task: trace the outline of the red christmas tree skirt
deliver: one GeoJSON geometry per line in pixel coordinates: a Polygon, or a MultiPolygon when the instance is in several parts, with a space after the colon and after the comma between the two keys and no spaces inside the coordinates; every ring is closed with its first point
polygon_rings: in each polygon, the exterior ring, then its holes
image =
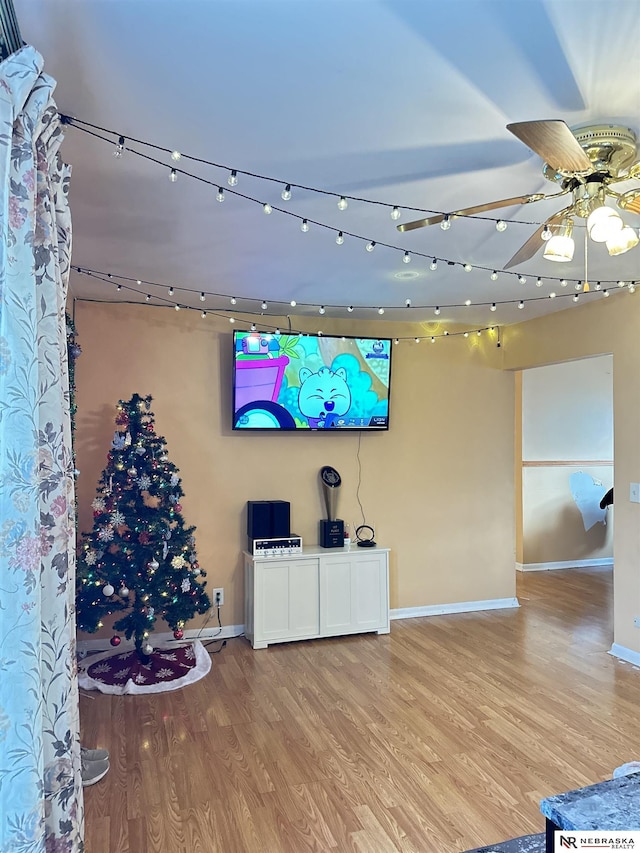
{"type": "Polygon", "coordinates": [[[143,663],[134,649],[120,651],[112,650],[92,656],[79,663],[78,674],[79,687],[86,689],[96,689],[104,693],[119,694],[136,694],[162,692],[179,689],[200,679],[208,673],[211,667],[211,658],[200,641],[196,640],[187,645],[156,648],[148,657],[147,663],[143,663]]]}

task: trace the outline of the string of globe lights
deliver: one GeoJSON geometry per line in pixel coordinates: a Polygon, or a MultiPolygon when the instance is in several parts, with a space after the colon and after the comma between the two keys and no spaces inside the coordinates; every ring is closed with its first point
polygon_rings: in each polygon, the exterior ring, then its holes
{"type": "MultiPolygon", "coordinates": [[[[250,323],[241,317],[229,316],[228,311],[220,309],[201,309],[185,304],[175,303],[172,299],[154,295],[156,305],[172,307],[177,311],[183,310],[190,311],[200,311],[202,319],[210,316],[223,317],[233,324],[237,321],[247,323],[248,327],[247,331],[273,333],[276,337],[284,334],[298,336],[307,336],[310,332],[293,328],[290,315],[286,315],[287,327],[283,333],[281,326],[264,322],[264,313],[260,314],[260,327],[259,331],[255,320],[250,323]]],[[[395,336],[393,340],[395,345],[405,341],[411,341],[417,344],[423,341],[430,340],[434,344],[438,338],[454,338],[458,337],[467,338],[474,336],[480,337],[485,332],[497,335],[496,346],[501,348],[501,337],[500,326],[493,324],[468,330],[461,330],[455,331],[445,330],[441,333],[418,336],[395,336]]],[[[131,286],[119,283],[116,279],[132,280],[122,276],[115,276],[109,273],[103,274],[90,270],[72,267],[75,271],[107,283],[115,283],[117,291],[127,290],[140,294],[139,290],[131,286]]],[[[146,294],[144,303],[150,303],[152,298],[150,294],[146,294]]],[[[136,280],[137,284],[149,284],[159,286],[155,283],[136,280]]],[[[206,295],[201,291],[199,300],[206,301],[206,295]]],[[[242,311],[239,313],[257,316],[249,311],[242,311]]],[[[172,291],[180,288],[169,287],[168,292],[173,295],[172,291]]],[[[322,330],[318,330],[316,334],[320,337],[324,334],[322,330]]],[[[267,305],[263,302],[261,306],[266,309],[267,305]]],[[[93,301],[88,298],[81,301],[93,301]]],[[[141,304],[137,301],[129,304],[141,304]]],[[[233,296],[232,301],[237,302],[233,296]]]]}
{"type": "MultiPolygon", "coordinates": [[[[379,316],[385,313],[385,307],[360,306],[298,302],[293,299],[288,302],[277,300],[255,300],[250,297],[240,297],[219,293],[208,293],[191,288],[162,283],[78,266],[71,266],[74,272],[115,287],[117,293],[124,291],[144,297],[144,301],[132,300],[130,304],[146,304],[171,308],[177,311],[198,311],[203,319],[210,315],[228,320],[229,324],[248,323],[246,316],[259,318],[260,330],[278,335],[282,333],[280,326],[268,322],[272,315],[265,314],[270,308],[281,307],[285,310],[272,316],[286,317],[288,323],[287,334],[307,334],[307,332],[292,328],[290,316],[286,312],[291,308],[312,308],[324,316],[328,309],[334,311],[344,311],[348,317],[357,308],[361,310],[375,310],[379,316]],[[197,296],[202,304],[198,307],[176,300],[177,292],[197,296]],[[207,299],[229,300],[229,308],[217,306],[205,306],[207,299]],[[240,307],[238,303],[255,302],[257,307],[240,307]],[[156,287],[166,291],[166,295],[148,292],[156,287]]],[[[561,294],[552,293],[547,296],[534,297],[526,299],[512,299],[493,302],[483,301],[474,303],[468,299],[461,303],[444,304],[440,305],[423,304],[417,305],[407,298],[402,306],[387,306],[387,310],[395,310],[399,308],[419,310],[432,310],[435,317],[440,315],[442,310],[463,309],[470,306],[479,307],[487,306],[494,313],[500,305],[518,305],[518,309],[524,309],[527,303],[551,299],[571,298],[574,303],[578,302],[581,296],[595,296],[599,291],[595,290],[582,294],[578,292],[561,294]]],[[[499,327],[494,324],[471,329],[456,331],[445,330],[441,333],[415,337],[414,335],[394,338],[394,342],[431,340],[434,344],[437,338],[450,337],[468,337],[497,329],[499,334],[499,327]]],[[[602,297],[609,297],[609,291],[605,289],[599,292],[602,297]]],[[[257,331],[256,321],[250,323],[250,331],[257,331]]],[[[631,293],[635,292],[635,286],[632,282],[627,288],[631,293]]],[[[83,299],[83,301],[107,301],[99,300],[83,299]]]]}
{"type": "MultiPolygon", "coordinates": [[[[498,231],[504,231],[507,226],[506,220],[478,215],[460,215],[424,208],[393,204],[312,187],[232,167],[133,137],[126,137],[116,131],[64,114],[60,114],[60,122],[115,147],[112,154],[119,159],[127,152],[169,170],[169,180],[175,183],[181,175],[217,189],[216,200],[223,203],[227,193],[260,206],[267,215],[275,212],[291,217],[299,222],[300,230],[305,234],[313,226],[332,232],[338,245],[344,244],[346,238],[362,241],[368,253],[379,247],[402,253],[402,261],[408,265],[414,256],[428,260],[431,272],[437,270],[439,264],[461,268],[466,272],[477,270],[488,272],[493,282],[500,276],[513,276],[521,283],[526,283],[527,278],[521,273],[439,257],[429,253],[406,249],[390,243],[372,240],[365,236],[321,222],[264,201],[242,192],[236,188],[241,175],[283,186],[281,196],[284,201],[290,201],[294,189],[337,198],[337,208],[342,211],[346,210],[350,201],[387,208],[392,220],[399,220],[403,211],[443,215],[447,228],[455,218],[466,218],[494,222],[498,231]],[[131,147],[126,141],[170,156],[173,165],[185,160],[228,171],[227,186],[223,188],[220,181],[213,181],[174,165],[169,166],[160,159],[131,147]]],[[[578,279],[569,279],[547,275],[536,277],[536,284],[540,287],[545,279],[551,282],[559,282],[562,287],[573,281],[576,290],[589,290],[589,285],[578,279]]],[[[626,281],[602,280],[595,288],[600,291],[602,284],[616,284],[621,287],[627,285],[626,281]]],[[[511,219],[510,224],[543,225],[536,221],[511,219]]]]}

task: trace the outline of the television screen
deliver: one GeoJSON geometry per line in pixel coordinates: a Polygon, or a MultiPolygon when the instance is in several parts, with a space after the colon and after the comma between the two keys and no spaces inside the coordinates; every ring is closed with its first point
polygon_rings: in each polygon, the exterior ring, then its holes
{"type": "Polygon", "coordinates": [[[342,430],[347,429],[370,430],[387,430],[389,425],[389,404],[391,353],[391,339],[345,337],[305,334],[281,334],[235,331],[234,336],[233,430],[342,430]]]}

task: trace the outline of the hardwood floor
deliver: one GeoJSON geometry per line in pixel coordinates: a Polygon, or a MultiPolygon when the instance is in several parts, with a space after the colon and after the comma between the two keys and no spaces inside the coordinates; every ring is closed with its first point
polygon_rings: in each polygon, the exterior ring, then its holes
{"type": "Polygon", "coordinates": [[[453,853],[544,829],[540,798],[606,779],[617,765],[640,757],[640,670],[607,654],[612,642],[612,571],[575,569],[518,575],[519,609],[394,621],[389,636],[368,635],[286,644],[255,652],[243,638],[230,640],[203,680],[180,691],[142,696],[82,695],[83,744],[109,748],[112,768],[103,781],[85,790],[87,853],[302,853],[306,851],[355,851],[359,853],[453,853]]]}

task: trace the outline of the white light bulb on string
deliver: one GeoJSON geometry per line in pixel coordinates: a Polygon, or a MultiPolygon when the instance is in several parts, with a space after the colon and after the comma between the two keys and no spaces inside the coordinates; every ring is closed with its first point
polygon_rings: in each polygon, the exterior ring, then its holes
{"type": "Polygon", "coordinates": [[[492,281],[496,281],[498,278],[498,274],[496,270],[495,270],[491,273],[490,278],[492,281]]]}
{"type": "Polygon", "coordinates": [[[596,291],[600,291],[601,289],[601,284],[598,280],[595,285],[595,289],[596,291]]]}
{"type": "Polygon", "coordinates": [[[556,298],[557,295],[555,291],[554,293],[553,291],[549,293],[549,298],[552,299],[556,298]]]}
{"type": "Polygon", "coordinates": [[[482,330],[477,330],[477,336],[481,336],[482,332],[482,330]]]}
{"type": "Polygon", "coordinates": [[[204,292],[201,292],[200,297],[200,301],[205,301],[206,297],[204,292]]]}
{"type": "Polygon", "coordinates": [[[436,258],[433,258],[430,265],[430,269],[433,271],[437,270],[438,264],[438,262],[436,258]]]}
{"type": "Polygon", "coordinates": [[[114,157],[121,158],[124,152],[125,140],[123,136],[120,136],[118,140],[117,146],[113,153],[114,157]]]}
{"type": "Polygon", "coordinates": [[[541,233],[541,239],[546,242],[551,239],[552,235],[552,233],[548,225],[549,224],[545,224],[541,233]]]}
{"type": "Polygon", "coordinates": [[[490,307],[491,312],[492,311],[496,311],[497,308],[496,303],[492,303],[490,307]]]}
{"type": "Polygon", "coordinates": [[[236,323],[235,322],[235,318],[233,317],[229,317],[229,322],[232,324],[236,323]]]}
{"type": "Polygon", "coordinates": [[[621,280],[617,282],[618,287],[623,287],[625,286],[625,282],[621,280]]]}
{"type": "Polygon", "coordinates": [[[409,309],[412,305],[411,299],[406,299],[405,302],[405,306],[409,309]]]}
{"type": "Polygon", "coordinates": [[[145,301],[148,302],[150,301],[151,297],[148,293],[145,297],[145,301]]]}
{"type": "Polygon", "coordinates": [[[399,219],[401,215],[400,209],[396,206],[394,206],[391,211],[390,215],[391,219],[395,221],[399,219]]]}
{"type": "Polygon", "coordinates": [[[518,279],[519,283],[524,284],[526,283],[526,277],[523,275],[519,275],[518,279]]]}
{"type": "Polygon", "coordinates": [[[178,177],[178,176],[177,172],[175,168],[172,168],[170,171],[169,180],[172,182],[176,182],[178,177]]]}
{"type": "Polygon", "coordinates": [[[405,250],[403,257],[403,261],[406,265],[407,264],[411,262],[411,256],[409,252],[405,250]]]}
{"type": "Polygon", "coordinates": [[[238,183],[237,173],[236,170],[232,170],[227,180],[229,186],[236,186],[238,183]]]}
{"type": "Polygon", "coordinates": [[[297,303],[296,300],[291,300],[290,302],[290,306],[292,307],[296,307],[297,303]]]}
{"type": "Polygon", "coordinates": [[[235,305],[237,301],[235,297],[231,297],[230,299],[230,303],[233,305],[235,305]]]}
{"type": "Polygon", "coordinates": [[[116,290],[117,288],[117,292],[120,292],[122,290],[122,286],[119,284],[118,283],[116,290]]]}
{"type": "Polygon", "coordinates": [[[141,280],[137,280],[136,283],[139,286],[141,286],[142,282],[141,280]]]}
{"type": "Polygon", "coordinates": [[[434,310],[434,314],[436,315],[440,315],[441,311],[439,306],[436,306],[434,310]]]}
{"type": "Polygon", "coordinates": [[[469,336],[469,332],[465,332],[463,336],[461,337],[465,338],[468,338],[469,336]]]}
{"type": "Polygon", "coordinates": [[[224,202],[225,198],[224,192],[223,188],[219,187],[217,193],[216,197],[217,201],[221,203],[224,202]]]}
{"type": "Polygon", "coordinates": [[[466,299],[465,298],[464,303],[467,307],[467,308],[471,305],[471,301],[470,299],[466,299]]]}
{"type": "Polygon", "coordinates": [[[168,295],[171,296],[173,296],[174,292],[174,288],[173,287],[169,287],[168,291],[168,295]]]}
{"type": "Polygon", "coordinates": [[[365,247],[367,252],[373,252],[375,248],[376,244],[375,241],[369,241],[366,245],[365,247]]]}
{"type": "Polygon", "coordinates": [[[399,342],[399,339],[397,338],[394,339],[394,343],[396,346],[399,342]]]}
{"type": "Polygon", "coordinates": [[[538,277],[536,281],[536,285],[537,287],[541,287],[543,283],[543,282],[541,277],[538,277]]]}
{"type": "Polygon", "coordinates": [[[276,336],[280,336],[281,334],[281,332],[279,328],[276,328],[274,333],[276,336]]]}
{"type": "Polygon", "coordinates": [[[635,287],[634,283],[630,283],[628,287],[628,292],[631,293],[635,293],[635,287]]]}
{"type": "Polygon", "coordinates": [[[173,307],[175,307],[175,312],[180,311],[181,307],[179,304],[177,304],[173,307]]]}
{"type": "Polygon", "coordinates": [[[583,286],[581,281],[579,281],[574,285],[574,289],[577,291],[581,291],[583,286]]]}
{"type": "Polygon", "coordinates": [[[202,311],[201,316],[202,318],[206,318],[207,314],[206,311],[202,311]]]}
{"type": "Polygon", "coordinates": [[[256,331],[256,327],[255,323],[252,323],[250,329],[253,333],[254,332],[256,331]]]}
{"type": "Polygon", "coordinates": [[[342,211],[346,210],[348,207],[348,203],[347,199],[343,196],[341,196],[337,204],[338,209],[342,211]]]}
{"type": "Polygon", "coordinates": [[[498,232],[504,232],[507,228],[507,223],[503,220],[498,220],[495,227],[498,232]]]}
{"type": "Polygon", "coordinates": [[[263,212],[268,215],[272,213],[272,208],[270,204],[269,203],[265,203],[264,205],[263,203],[263,212]]]}
{"type": "Polygon", "coordinates": [[[287,201],[291,199],[291,185],[287,184],[284,188],[281,193],[281,198],[285,201],[287,201]]]}
{"type": "Polygon", "coordinates": [[[463,267],[464,271],[468,272],[472,271],[473,268],[471,264],[469,263],[465,263],[463,267]]]}
{"type": "Polygon", "coordinates": [[[608,297],[609,295],[609,291],[606,289],[604,289],[603,292],[603,297],[608,297]]]}
{"type": "Polygon", "coordinates": [[[525,305],[524,301],[520,300],[518,307],[519,309],[523,309],[525,305]]]}
{"type": "Polygon", "coordinates": [[[264,312],[265,309],[266,311],[268,306],[266,302],[266,301],[263,301],[261,304],[261,308],[264,312]]]}
{"type": "Polygon", "coordinates": [[[449,331],[447,330],[445,330],[443,334],[445,335],[443,336],[447,336],[449,335],[449,331]]]}
{"type": "Polygon", "coordinates": [[[378,308],[378,314],[383,315],[385,313],[385,309],[383,307],[379,307],[381,308],[378,308]]]}
{"type": "Polygon", "coordinates": [[[419,337],[415,337],[415,339],[414,339],[416,344],[419,344],[420,343],[420,339],[419,337]]]}
{"type": "Polygon", "coordinates": [[[434,344],[435,344],[436,340],[435,336],[432,336],[431,339],[431,343],[434,344]]]}
{"type": "Polygon", "coordinates": [[[560,283],[562,287],[566,287],[568,282],[567,281],[566,279],[562,279],[560,282],[560,283]]]}
{"type": "Polygon", "coordinates": [[[579,300],[579,294],[574,294],[574,296],[572,298],[574,303],[577,303],[579,300]]]}
{"type": "Polygon", "coordinates": [[[337,233],[336,240],[336,244],[341,245],[344,243],[344,237],[342,232],[341,231],[337,233]]]}
{"type": "Polygon", "coordinates": [[[171,154],[171,159],[174,161],[180,161],[182,155],[181,154],[178,150],[174,150],[171,154]]]}
{"type": "Polygon", "coordinates": [[[319,311],[319,312],[321,315],[325,314],[325,310],[326,310],[324,306],[320,306],[319,311]]]}
{"type": "Polygon", "coordinates": [[[350,305],[349,307],[348,305],[347,311],[348,313],[352,313],[354,309],[354,307],[350,305]]]}
{"type": "Polygon", "coordinates": [[[301,224],[300,226],[300,230],[305,233],[309,231],[309,225],[307,219],[303,219],[301,224]]]}
{"type": "Polygon", "coordinates": [[[449,215],[447,215],[449,214],[445,215],[440,223],[440,228],[445,231],[450,229],[451,225],[451,223],[449,215]]]}

